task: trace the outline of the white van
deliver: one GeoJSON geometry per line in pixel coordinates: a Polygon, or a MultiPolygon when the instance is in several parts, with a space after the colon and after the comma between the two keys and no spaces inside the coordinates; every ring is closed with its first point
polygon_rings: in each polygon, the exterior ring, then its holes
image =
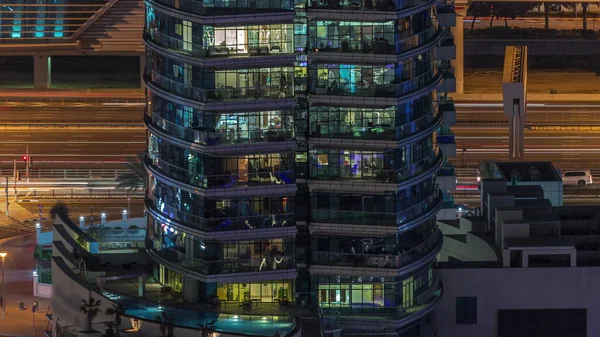
{"type": "Polygon", "coordinates": [[[590,170],[584,171],[568,171],[562,174],[563,185],[576,185],[580,187],[584,187],[584,186],[592,184],[593,182],[592,176],[590,170]]]}

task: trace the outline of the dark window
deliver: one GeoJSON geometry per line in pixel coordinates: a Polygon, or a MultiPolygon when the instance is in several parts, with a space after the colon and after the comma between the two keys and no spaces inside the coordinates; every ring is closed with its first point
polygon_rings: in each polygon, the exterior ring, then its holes
{"type": "Polygon", "coordinates": [[[477,324],[477,297],[456,297],[456,324],[477,324]]]}
{"type": "Polygon", "coordinates": [[[585,172],[567,172],[569,173],[565,173],[565,177],[584,176],[586,175],[585,172]]]}

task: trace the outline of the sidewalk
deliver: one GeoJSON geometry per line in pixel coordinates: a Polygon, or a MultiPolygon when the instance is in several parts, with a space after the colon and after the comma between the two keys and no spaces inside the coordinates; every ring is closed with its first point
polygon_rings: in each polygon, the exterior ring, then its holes
{"type": "Polygon", "coordinates": [[[35,239],[33,235],[27,235],[3,243],[0,247],[0,251],[8,253],[5,262],[6,297],[5,301],[6,307],[6,317],[0,317],[0,336],[33,336],[33,318],[35,314],[35,337],[41,337],[45,336],[45,330],[48,323],[45,315],[49,307],[49,299],[33,297],[33,282],[32,277],[34,262],[33,256],[35,245],[35,239]],[[35,299],[39,302],[39,312],[34,314],[31,309],[35,299]],[[20,300],[24,301],[26,310],[20,312],[17,305],[20,300]]]}

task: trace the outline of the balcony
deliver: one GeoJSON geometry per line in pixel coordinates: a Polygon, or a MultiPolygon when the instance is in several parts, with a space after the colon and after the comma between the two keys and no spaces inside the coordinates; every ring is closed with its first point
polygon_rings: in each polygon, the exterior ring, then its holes
{"type": "Polygon", "coordinates": [[[207,0],[156,0],[158,3],[166,5],[184,12],[203,15],[236,14],[260,13],[262,12],[271,13],[279,11],[292,11],[294,8],[294,2],[289,0],[207,0]]]}
{"type": "Polygon", "coordinates": [[[418,0],[411,0],[405,1],[395,0],[311,0],[308,6],[312,9],[347,10],[351,10],[355,11],[358,10],[368,12],[368,11],[383,12],[393,12],[414,7],[419,7],[428,3],[430,1],[418,0]]]}
{"type": "Polygon", "coordinates": [[[441,101],[439,104],[439,109],[443,114],[443,124],[447,126],[452,126],[456,124],[456,110],[453,99],[451,98],[445,98],[447,99],[441,101]]]}
{"type": "Polygon", "coordinates": [[[230,217],[215,217],[205,218],[192,213],[183,211],[180,209],[167,204],[155,205],[155,197],[146,200],[146,207],[150,214],[161,223],[166,223],[183,231],[189,231],[200,237],[214,240],[225,239],[230,239],[235,235],[239,235],[241,239],[249,239],[253,237],[264,238],[271,235],[271,232],[278,237],[289,237],[286,233],[290,232],[292,236],[296,234],[295,225],[295,217],[293,213],[280,213],[264,214],[230,217]]]}
{"type": "Polygon", "coordinates": [[[456,48],[453,37],[450,35],[443,37],[440,43],[436,48],[436,59],[441,60],[452,60],[456,59],[456,48]]]}
{"type": "Polygon", "coordinates": [[[410,116],[413,120],[394,128],[387,124],[359,123],[362,125],[340,125],[316,122],[311,123],[311,144],[321,144],[326,145],[333,144],[342,145],[363,146],[370,149],[380,148],[387,149],[397,147],[405,144],[411,141],[429,136],[433,131],[441,125],[441,115],[435,116],[435,106],[432,110],[426,111],[420,111],[419,117],[410,116]]]}
{"type": "Polygon", "coordinates": [[[311,164],[310,169],[310,179],[335,181],[337,180],[354,182],[359,184],[370,183],[393,184],[402,184],[412,180],[435,167],[440,165],[443,156],[436,147],[430,154],[417,161],[397,169],[371,169],[368,171],[360,171],[342,163],[333,163],[329,165],[323,165],[311,164]]]}
{"type": "Polygon", "coordinates": [[[235,64],[239,66],[240,62],[250,63],[263,62],[269,62],[264,60],[252,60],[244,61],[239,58],[243,57],[268,56],[275,56],[288,55],[292,57],[289,61],[292,62],[295,60],[294,56],[293,41],[280,41],[276,43],[259,43],[255,45],[226,46],[222,45],[205,46],[175,38],[162,33],[155,28],[145,31],[144,38],[148,43],[155,44],[169,50],[180,54],[190,62],[200,64],[209,63],[218,63],[201,59],[209,58],[213,59],[235,57],[236,59],[235,64]]]}
{"type": "Polygon", "coordinates": [[[444,125],[438,130],[436,134],[436,138],[438,146],[444,155],[448,158],[456,158],[456,146],[455,137],[453,133],[449,127],[444,125]]]}
{"type": "MultiPolygon", "coordinates": [[[[406,326],[421,319],[420,336],[436,336],[429,333],[432,331],[435,332],[429,325],[422,320],[428,314],[433,311],[437,302],[441,298],[443,291],[443,287],[442,282],[439,277],[434,276],[424,283],[420,290],[404,302],[400,303],[396,306],[396,312],[388,314],[384,313],[379,313],[375,315],[355,314],[349,314],[337,315],[336,324],[342,327],[347,326],[360,326],[365,330],[382,330],[383,327],[393,329],[398,326],[406,326]]],[[[323,310],[330,313],[333,310],[323,310]]]]}
{"type": "Polygon", "coordinates": [[[401,274],[400,270],[406,269],[408,267],[412,268],[429,263],[441,248],[442,240],[443,236],[437,228],[433,235],[421,243],[417,243],[415,247],[413,247],[408,250],[394,254],[364,254],[342,253],[323,252],[313,251],[311,254],[311,261],[315,268],[311,267],[311,273],[319,273],[321,268],[319,267],[324,265],[331,266],[328,274],[332,273],[337,273],[338,269],[345,269],[344,274],[352,274],[352,270],[344,267],[365,268],[372,268],[394,270],[396,275],[401,274]]]}
{"type": "Polygon", "coordinates": [[[157,178],[171,184],[178,185],[194,193],[210,196],[224,196],[228,193],[233,193],[236,191],[231,191],[227,192],[227,190],[242,188],[248,194],[268,195],[269,194],[265,187],[273,186],[273,193],[284,190],[289,192],[296,189],[293,170],[278,170],[274,171],[266,168],[257,170],[257,172],[241,172],[218,175],[206,175],[191,171],[171,164],[159,158],[150,159],[147,157],[146,162],[146,166],[157,178]],[[209,190],[213,189],[212,193],[205,192],[201,194],[198,188],[209,190]],[[160,175],[171,179],[161,179],[160,175]]]}
{"type": "Polygon", "coordinates": [[[295,258],[294,253],[281,252],[275,256],[269,256],[269,260],[265,257],[248,255],[239,259],[233,259],[214,261],[198,259],[192,256],[194,255],[171,248],[161,247],[160,242],[154,241],[151,247],[147,247],[152,253],[162,259],[180,267],[187,271],[191,271],[203,275],[227,274],[238,273],[250,273],[276,271],[287,271],[291,269],[295,269],[295,258]]]}
{"type": "Polygon", "coordinates": [[[440,189],[444,191],[455,190],[456,188],[456,177],[454,167],[452,164],[446,164],[446,166],[442,167],[437,173],[436,181],[439,185],[440,189]]]}
{"type": "Polygon", "coordinates": [[[311,211],[312,223],[327,223],[350,224],[374,226],[392,226],[394,231],[397,231],[398,225],[406,224],[425,215],[437,205],[441,200],[441,195],[437,186],[436,186],[414,196],[397,201],[396,207],[402,211],[394,212],[374,212],[354,211],[323,209],[318,209],[311,211]]]}
{"type": "Polygon", "coordinates": [[[444,70],[442,72],[442,76],[443,80],[437,88],[438,93],[439,92],[456,92],[456,79],[453,71],[450,67],[450,69],[444,70]]]}
{"type": "Polygon", "coordinates": [[[267,99],[276,99],[293,98],[294,92],[293,86],[256,86],[240,88],[229,88],[207,89],[200,88],[192,85],[172,80],[164,76],[153,70],[151,70],[145,77],[146,81],[162,90],[176,95],[181,97],[191,99],[200,102],[212,102],[237,101],[267,99]]]}
{"type": "Polygon", "coordinates": [[[351,85],[337,85],[337,83],[324,81],[319,81],[313,80],[310,87],[309,92],[316,95],[348,96],[371,97],[398,97],[420,89],[432,83],[438,74],[439,69],[434,67],[420,75],[410,79],[394,84],[380,84],[374,83],[366,85],[355,84],[351,85]]]}
{"type": "Polygon", "coordinates": [[[456,22],[457,18],[454,6],[454,4],[440,4],[436,6],[437,12],[438,21],[441,27],[448,28],[456,26],[456,22]]]}
{"type": "Polygon", "coordinates": [[[194,146],[201,146],[200,150],[204,150],[217,151],[221,153],[235,151],[236,149],[235,145],[245,145],[240,147],[238,151],[248,151],[251,147],[262,148],[263,151],[265,147],[283,150],[293,150],[295,147],[293,126],[280,128],[262,129],[232,131],[228,130],[220,130],[216,132],[205,132],[201,130],[193,128],[188,128],[171,122],[151,112],[150,116],[146,115],[145,121],[151,132],[155,131],[151,129],[161,130],[174,138],[173,141],[176,142],[183,140],[188,142],[187,147],[194,146]],[[204,147],[210,147],[213,149],[207,149],[204,147]]]}
{"type": "Polygon", "coordinates": [[[346,39],[338,37],[332,38],[312,38],[309,44],[309,57],[313,60],[317,60],[329,61],[334,60],[351,63],[356,61],[360,54],[364,55],[363,59],[372,62],[385,63],[396,62],[398,58],[396,55],[406,56],[405,54],[411,51],[418,53],[422,48],[427,48],[429,44],[438,40],[441,36],[441,32],[437,24],[427,28],[423,31],[415,35],[405,36],[400,35],[396,41],[379,40],[374,38],[358,39],[346,39]]]}

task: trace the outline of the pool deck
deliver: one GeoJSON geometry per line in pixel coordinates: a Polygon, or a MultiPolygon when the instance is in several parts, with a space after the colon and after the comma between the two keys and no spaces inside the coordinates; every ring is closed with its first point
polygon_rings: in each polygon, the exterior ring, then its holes
{"type": "Polygon", "coordinates": [[[106,282],[104,290],[132,298],[144,300],[159,303],[163,305],[203,312],[230,314],[249,315],[278,316],[283,316],[302,317],[315,315],[309,307],[302,307],[292,304],[288,306],[282,306],[278,303],[253,303],[251,307],[242,307],[240,303],[221,303],[218,308],[206,303],[187,303],[183,302],[182,298],[176,295],[160,293],[161,285],[155,282],[147,281],[145,285],[145,295],[142,299],[138,295],[138,286],[137,279],[125,279],[121,280],[106,282]]]}

